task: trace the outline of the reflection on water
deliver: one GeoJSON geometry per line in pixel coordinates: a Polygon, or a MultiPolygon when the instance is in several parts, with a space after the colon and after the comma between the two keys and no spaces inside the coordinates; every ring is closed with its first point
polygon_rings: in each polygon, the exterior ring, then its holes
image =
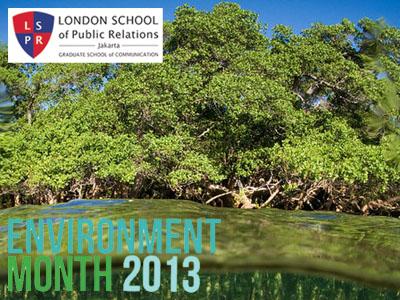
{"type": "MultiPolygon", "coordinates": [[[[7,241],[6,226],[8,217],[25,219],[30,218],[51,218],[55,221],[61,217],[68,218],[84,217],[93,219],[108,218],[115,220],[119,218],[146,218],[150,220],[154,218],[198,218],[202,217],[223,219],[221,226],[217,226],[217,251],[215,255],[206,254],[199,256],[203,270],[212,273],[204,274],[202,287],[205,299],[214,299],[214,293],[221,290],[221,299],[242,299],[229,297],[235,293],[243,294],[245,299],[263,299],[263,295],[268,295],[274,299],[331,299],[331,295],[339,295],[335,299],[378,299],[393,299],[395,292],[383,292],[378,289],[367,289],[357,284],[339,281],[345,279],[381,287],[400,289],[400,224],[398,219],[381,217],[365,217],[323,212],[285,211],[272,209],[250,210],[215,208],[187,201],[167,200],[77,200],[52,206],[29,206],[0,210],[0,275],[5,279],[7,269],[6,248],[7,241]],[[275,272],[300,271],[303,275],[291,275],[284,273],[270,273],[275,272]],[[303,274],[323,274],[327,279],[303,274]],[[270,293],[277,293],[278,298],[272,297],[270,293]],[[224,273],[213,273],[214,268],[224,273]],[[350,293],[352,298],[345,297],[350,293]]],[[[114,257],[113,262],[119,267],[127,252],[114,257]]],[[[25,244],[20,241],[17,245],[23,248],[25,244]]],[[[115,289],[116,293],[122,289],[115,289]]]]}
{"type": "Polygon", "coordinates": [[[129,201],[127,200],[118,199],[102,200],[91,200],[75,199],[77,200],[72,200],[66,203],[62,203],[51,206],[49,209],[41,211],[41,214],[47,215],[56,214],[81,214],[85,213],[88,209],[87,208],[91,209],[94,207],[99,206],[101,207],[119,204],[129,201]]]}
{"type": "MultiPolygon", "coordinates": [[[[58,299],[62,300],[89,299],[144,299],[148,300],[171,299],[215,299],[238,300],[242,299],[251,300],[265,299],[282,300],[315,300],[332,299],[339,300],[356,299],[362,300],[399,299],[400,293],[393,290],[371,288],[360,285],[339,280],[314,276],[307,276],[294,274],[273,272],[205,273],[201,275],[201,283],[200,288],[195,294],[189,294],[180,289],[175,293],[170,292],[170,283],[167,272],[163,270],[161,286],[158,292],[152,293],[143,291],[136,293],[123,292],[123,282],[129,273],[114,271],[113,276],[112,292],[94,292],[90,289],[85,292],[78,291],[68,292],[54,292],[42,293],[38,292],[20,293],[12,293],[0,292],[3,299],[58,299]]],[[[74,286],[79,288],[79,276],[74,277],[74,286]]],[[[88,285],[92,286],[93,278],[89,274],[88,279],[88,285]]],[[[139,276],[133,283],[140,285],[141,280],[139,276]]],[[[178,282],[182,282],[185,277],[179,276],[178,282]]],[[[4,291],[5,287],[0,284],[0,290],[4,291]]]]}

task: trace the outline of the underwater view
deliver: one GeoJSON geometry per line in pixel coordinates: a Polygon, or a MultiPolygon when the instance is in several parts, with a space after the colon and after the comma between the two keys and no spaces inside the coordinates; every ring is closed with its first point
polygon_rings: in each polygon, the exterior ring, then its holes
{"type": "MultiPolygon", "coordinates": [[[[73,200],[69,202],[48,206],[21,206],[0,211],[0,247],[1,299],[134,299],[140,295],[141,299],[340,299],[400,299],[400,259],[398,252],[400,245],[400,228],[398,220],[393,218],[356,216],[340,213],[296,211],[285,211],[273,209],[251,210],[241,210],[206,206],[188,201],[170,200],[73,200]],[[101,218],[108,218],[112,220],[145,218],[149,220],[166,216],[183,219],[219,218],[223,221],[216,229],[216,254],[204,254],[198,255],[201,265],[199,290],[194,295],[179,289],[171,293],[167,268],[162,270],[161,288],[153,293],[142,291],[135,293],[123,292],[122,285],[129,272],[121,268],[121,262],[128,252],[113,252],[113,273],[112,292],[94,292],[90,283],[94,277],[89,271],[87,277],[88,287],[87,291],[51,291],[43,293],[37,291],[7,292],[7,221],[10,216],[24,220],[28,219],[51,218],[55,226],[60,218],[89,218],[94,221],[101,218]]],[[[74,287],[79,287],[79,276],[74,273],[74,287]]],[[[62,248],[61,255],[67,255],[67,249],[62,248]]],[[[160,258],[163,262],[169,258],[161,254],[160,258]]],[[[185,273],[179,273],[179,282],[183,279],[185,273]]],[[[179,232],[180,226],[173,229],[179,232]]],[[[22,226],[15,231],[24,230],[22,226]]],[[[43,255],[53,256],[50,252],[43,255]]],[[[139,275],[134,281],[141,280],[139,275]]],[[[21,243],[20,248],[26,247],[21,243]]]]}

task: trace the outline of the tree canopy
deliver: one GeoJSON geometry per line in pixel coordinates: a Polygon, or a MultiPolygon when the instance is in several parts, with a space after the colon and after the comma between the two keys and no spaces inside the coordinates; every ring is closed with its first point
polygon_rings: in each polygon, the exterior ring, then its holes
{"type": "Polygon", "coordinates": [[[4,82],[15,106],[17,120],[12,131],[0,133],[0,186],[3,202],[12,204],[62,201],[75,197],[166,197],[187,198],[219,205],[246,207],[276,207],[373,212],[381,199],[394,205],[393,198],[400,190],[399,147],[393,147],[394,142],[399,146],[400,30],[388,25],[377,27],[381,23],[364,18],[357,25],[345,20],[335,25],[314,24],[300,34],[294,34],[290,28],[283,25],[276,26],[270,39],[265,34],[266,27],[258,21],[257,15],[231,3],[220,3],[209,13],[187,6],[178,7],[174,21],[165,24],[164,62],[160,64],[72,64],[18,65],[8,64],[5,49],[0,52],[0,82],[4,82]],[[389,128],[390,134],[382,134],[382,128],[389,128]],[[381,122],[372,122],[377,114],[381,122]],[[369,134],[380,130],[380,134],[369,134]]]}

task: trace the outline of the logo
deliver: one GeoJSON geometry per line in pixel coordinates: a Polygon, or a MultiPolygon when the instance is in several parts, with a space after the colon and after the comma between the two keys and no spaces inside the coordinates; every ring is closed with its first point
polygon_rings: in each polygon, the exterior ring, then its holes
{"type": "Polygon", "coordinates": [[[163,63],[163,8],[8,8],[8,63],[163,63]]]}
{"type": "Polygon", "coordinates": [[[24,50],[27,54],[33,58],[37,57],[46,47],[50,39],[53,30],[54,22],[54,16],[46,13],[40,12],[27,12],[19,14],[14,16],[13,19],[14,30],[18,41],[20,45],[24,50]]]}

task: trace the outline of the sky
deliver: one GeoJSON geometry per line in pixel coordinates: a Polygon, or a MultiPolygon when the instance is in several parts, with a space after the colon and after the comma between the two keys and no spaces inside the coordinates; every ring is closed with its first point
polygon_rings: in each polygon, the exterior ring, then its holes
{"type": "MultiPolygon", "coordinates": [[[[256,1],[232,1],[240,4],[242,8],[252,10],[258,14],[261,22],[268,25],[270,29],[277,24],[284,24],[292,27],[297,34],[314,22],[321,22],[327,24],[339,23],[343,18],[347,18],[354,22],[364,17],[368,17],[372,19],[377,19],[383,17],[387,23],[393,26],[400,27],[400,0],[290,0],[258,0],[256,1]]],[[[199,9],[204,10],[210,10],[218,1],[205,0],[201,1],[183,0],[164,1],[158,0],[147,1],[139,0],[134,1],[128,0],[29,0],[0,0],[0,41],[7,42],[7,7],[21,8],[72,7],[159,7],[164,8],[164,20],[173,20],[175,8],[186,3],[199,9]]]]}

